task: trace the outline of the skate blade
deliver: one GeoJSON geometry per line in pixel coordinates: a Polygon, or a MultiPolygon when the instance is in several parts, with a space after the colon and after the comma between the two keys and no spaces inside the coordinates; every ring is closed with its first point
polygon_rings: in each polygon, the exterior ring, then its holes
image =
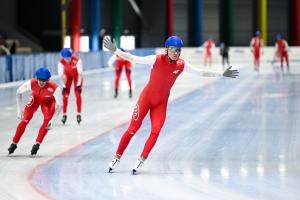
{"type": "Polygon", "coordinates": [[[112,173],[112,168],[109,168],[108,173],[112,173]]]}

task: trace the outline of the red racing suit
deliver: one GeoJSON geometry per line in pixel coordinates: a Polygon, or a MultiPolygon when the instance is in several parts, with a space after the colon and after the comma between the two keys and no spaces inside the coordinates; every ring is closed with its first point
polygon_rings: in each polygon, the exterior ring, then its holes
{"type": "Polygon", "coordinates": [[[62,58],[59,62],[58,65],[58,73],[61,78],[61,82],[63,86],[63,114],[67,113],[68,100],[72,83],[73,81],[74,83],[74,91],[76,98],[77,111],[79,115],[81,112],[82,100],[81,93],[83,81],[82,78],[82,64],[81,59],[77,56],[73,55],[71,58],[70,62],[69,62],[62,58]]]}
{"type": "MultiPolygon", "coordinates": [[[[151,132],[146,142],[143,150],[141,156],[147,158],[149,154],[156,142],[159,135],[160,131],[164,124],[166,117],[166,113],[168,100],[170,93],[170,91],[178,76],[181,74],[185,67],[189,67],[194,69],[189,63],[182,59],[178,59],[177,61],[170,61],[166,54],[156,55],[152,55],[144,57],[135,56],[129,53],[123,52],[117,48],[116,54],[122,56],[124,59],[129,60],[135,63],[146,64],[152,66],[150,78],[147,84],[140,94],[137,104],[135,106],[130,125],[123,135],[119,144],[116,154],[121,157],[123,153],[128,145],[131,139],[136,133],[140,127],[144,118],[148,112],[150,112],[151,126],[151,132]]],[[[218,76],[222,74],[211,72],[204,72],[202,76],[218,76]]]]}
{"type": "Polygon", "coordinates": [[[216,46],[215,45],[212,39],[208,39],[203,45],[205,50],[204,55],[204,63],[206,66],[207,60],[211,66],[212,58],[212,48],[216,46]]]}
{"type": "Polygon", "coordinates": [[[254,60],[254,64],[255,66],[259,66],[260,62],[260,54],[262,53],[263,43],[262,39],[259,37],[253,37],[251,40],[250,46],[251,48],[252,53],[253,51],[254,60]]]}
{"type": "Polygon", "coordinates": [[[57,107],[62,105],[61,98],[61,91],[57,84],[49,81],[43,88],[40,88],[38,84],[36,79],[33,79],[26,82],[18,88],[17,93],[17,103],[18,117],[22,120],[17,127],[15,134],[13,138],[13,143],[17,144],[19,141],[25,130],[27,125],[32,118],[34,113],[35,113],[39,106],[41,106],[41,110],[43,114],[44,118],[42,125],[40,128],[38,135],[35,141],[40,144],[43,140],[48,131],[46,130],[46,126],[50,123],[50,121],[54,115],[57,116],[61,110],[57,107]],[[31,91],[31,95],[28,100],[25,107],[22,118],[21,103],[22,97],[22,93],[27,91],[31,91]]]}
{"type": "Polygon", "coordinates": [[[114,55],[109,59],[108,64],[110,66],[112,66],[112,64],[115,60],[115,81],[114,85],[115,89],[119,89],[119,82],[123,68],[125,68],[126,76],[129,85],[129,89],[132,90],[132,84],[131,71],[132,63],[129,61],[124,59],[119,56],[115,55],[114,55]]]}
{"type": "Polygon", "coordinates": [[[283,67],[283,59],[285,59],[287,66],[289,66],[288,51],[288,45],[286,41],[287,40],[281,39],[279,41],[278,39],[275,45],[276,51],[277,51],[277,55],[279,56],[281,64],[281,67],[283,67]]]}

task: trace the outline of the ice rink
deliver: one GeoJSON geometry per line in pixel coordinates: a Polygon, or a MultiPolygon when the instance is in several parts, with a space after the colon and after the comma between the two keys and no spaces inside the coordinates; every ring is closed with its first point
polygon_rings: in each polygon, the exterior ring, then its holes
{"type": "MultiPolygon", "coordinates": [[[[79,126],[76,122],[75,102],[73,90],[70,99],[67,124],[63,126],[58,119],[55,125],[45,138],[36,157],[30,157],[30,151],[42,121],[40,111],[38,111],[27,128],[14,154],[8,157],[7,150],[17,126],[15,92],[20,83],[0,85],[1,102],[0,125],[1,130],[0,139],[0,200],[35,199],[85,200],[95,199],[112,200],[138,199],[151,200],[282,200],[300,200],[300,70],[299,63],[295,62],[291,64],[291,74],[281,73],[277,64],[274,68],[270,63],[262,63],[260,73],[253,71],[252,64],[232,64],[240,70],[239,79],[200,77],[198,73],[184,72],[179,78],[172,89],[165,125],[153,150],[142,168],[137,175],[131,175],[131,171],[136,160],[139,156],[150,131],[149,117],[146,117],[141,128],[129,145],[117,169],[112,173],[108,173],[108,164],[112,159],[122,134],[127,127],[136,101],[141,90],[148,80],[150,69],[146,66],[138,66],[133,69],[133,76],[135,87],[132,100],[128,98],[125,75],[122,74],[122,90],[118,99],[113,99],[113,90],[114,72],[110,69],[92,71],[84,73],[83,100],[83,123],[79,126]]],[[[28,95],[24,95],[23,102],[27,100],[28,95]]]]}

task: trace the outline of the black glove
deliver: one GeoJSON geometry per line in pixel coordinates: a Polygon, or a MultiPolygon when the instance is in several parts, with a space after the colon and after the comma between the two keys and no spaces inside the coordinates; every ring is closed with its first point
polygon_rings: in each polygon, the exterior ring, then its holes
{"type": "Polygon", "coordinates": [[[63,96],[66,92],[66,90],[65,86],[62,90],[62,94],[63,96]]]}
{"type": "Polygon", "coordinates": [[[231,66],[229,67],[224,71],[223,76],[226,77],[235,78],[239,76],[239,71],[237,70],[229,70],[233,67],[231,66]]]}
{"type": "Polygon", "coordinates": [[[46,127],[45,129],[48,131],[51,130],[52,126],[52,124],[53,123],[49,122],[46,127]]]}
{"type": "Polygon", "coordinates": [[[77,90],[81,93],[82,92],[82,88],[80,84],[78,87],[77,85],[77,90]]]}
{"type": "Polygon", "coordinates": [[[115,42],[110,39],[109,37],[104,37],[103,41],[104,47],[113,52],[115,52],[117,48],[116,47],[115,42]]]}

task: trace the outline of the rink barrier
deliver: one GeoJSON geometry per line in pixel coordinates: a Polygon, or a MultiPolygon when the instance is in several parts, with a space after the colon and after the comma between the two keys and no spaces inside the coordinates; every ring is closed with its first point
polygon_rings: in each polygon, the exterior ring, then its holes
{"type": "MultiPolygon", "coordinates": [[[[251,52],[250,47],[230,47],[229,55],[229,59],[231,64],[237,64],[243,63],[252,65],[253,61],[253,55],[251,52]]],[[[184,58],[192,64],[195,65],[199,66],[203,66],[204,58],[204,51],[203,47],[190,47],[188,48],[183,48],[181,55],[184,58]]],[[[261,55],[261,63],[267,62],[271,62],[273,60],[275,53],[275,48],[273,47],[264,47],[263,50],[263,55],[261,55]]],[[[290,47],[289,50],[289,58],[290,62],[299,62],[300,56],[300,47],[290,47]]],[[[212,49],[212,64],[215,65],[220,65],[221,67],[222,60],[221,56],[219,54],[219,48],[217,47],[212,49]]],[[[155,53],[162,53],[166,50],[163,48],[157,48],[155,53]]]]}
{"type": "MultiPolygon", "coordinates": [[[[14,81],[25,80],[32,78],[36,69],[42,66],[45,66],[49,68],[53,75],[57,75],[57,64],[60,57],[59,52],[54,53],[25,54],[20,54],[9,56],[0,56],[0,83],[10,82],[14,81]]],[[[78,53],[82,60],[84,70],[97,69],[107,67],[107,62],[112,54],[106,51],[99,51],[101,52],[78,53]]],[[[231,47],[229,53],[229,57],[231,64],[240,63],[253,63],[253,57],[249,47],[231,47]]],[[[184,47],[182,53],[182,57],[186,59],[191,63],[199,66],[203,65],[203,61],[204,49],[201,47],[184,47]]],[[[165,48],[144,48],[142,49],[138,49],[131,51],[134,55],[142,56],[160,53],[165,53],[165,48]]],[[[261,57],[261,62],[270,62],[274,59],[275,47],[265,47],[263,50],[263,54],[261,57]]],[[[300,54],[300,47],[290,47],[289,56],[290,62],[299,62],[300,54]]],[[[221,57],[219,54],[219,50],[217,47],[212,50],[212,64],[221,65],[221,57]]]]}
{"type": "MultiPolygon", "coordinates": [[[[8,56],[0,56],[0,83],[4,83],[30,79],[34,76],[34,72],[39,68],[43,66],[47,67],[51,71],[52,75],[57,75],[57,65],[61,55],[57,52],[55,53],[47,53],[25,54],[19,54],[8,56]]],[[[108,60],[112,55],[112,53],[105,51],[99,51],[100,52],[76,53],[81,59],[83,64],[83,69],[84,71],[93,69],[97,69],[107,67],[108,60]]],[[[143,56],[150,55],[155,53],[155,49],[151,48],[144,48],[142,49],[137,49],[129,52],[131,52],[136,55],[143,56]]]]}

